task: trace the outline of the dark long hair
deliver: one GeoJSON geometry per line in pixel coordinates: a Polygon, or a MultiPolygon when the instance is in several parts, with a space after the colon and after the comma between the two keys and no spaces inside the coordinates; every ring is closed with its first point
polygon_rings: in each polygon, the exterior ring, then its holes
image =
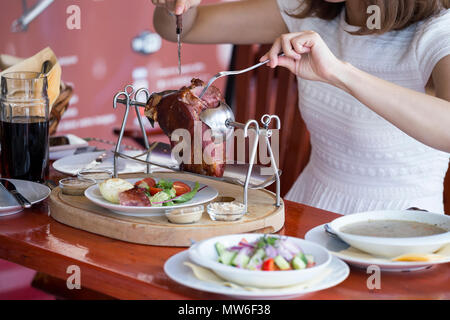
{"type": "MultiPolygon", "coordinates": [[[[367,4],[363,7],[367,8],[371,5],[376,5],[380,7],[381,11],[381,29],[370,29],[364,26],[354,34],[366,35],[371,34],[381,34],[393,30],[401,30],[419,21],[426,19],[435,15],[442,10],[450,8],[450,0],[359,0],[367,4]]],[[[324,0],[299,0],[299,7],[292,12],[288,12],[291,16],[299,18],[316,17],[327,20],[332,20],[338,16],[345,7],[345,2],[337,3],[331,3],[324,0]]],[[[360,14],[367,15],[366,11],[360,14]]]]}

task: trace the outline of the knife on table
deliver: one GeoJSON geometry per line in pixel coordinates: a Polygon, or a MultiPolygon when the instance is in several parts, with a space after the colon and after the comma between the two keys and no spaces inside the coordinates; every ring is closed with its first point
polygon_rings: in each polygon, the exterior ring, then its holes
{"type": "Polygon", "coordinates": [[[27,199],[20,193],[17,190],[14,184],[8,180],[0,178],[0,183],[8,192],[14,196],[20,205],[24,208],[29,208],[32,206],[31,202],[27,199]]]}

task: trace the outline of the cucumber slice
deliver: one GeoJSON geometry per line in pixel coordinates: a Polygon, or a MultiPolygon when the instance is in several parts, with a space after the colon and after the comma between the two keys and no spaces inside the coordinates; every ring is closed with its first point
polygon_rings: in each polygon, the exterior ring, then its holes
{"type": "Polygon", "coordinates": [[[217,253],[219,257],[226,251],[226,249],[225,245],[219,242],[218,242],[215,244],[215,248],[217,253]]]}
{"type": "Polygon", "coordinates": [[[304,263],[306,266],[308,263],[308,261],[305,255],[301,252],[300,252],[295,256],[298,256],[304,263]]]}
{"type": "Polygon", "coordinates": [[[231,263],[234,266],[241,268],[246,268],[250,260],[250,257],[245,253],[241,251],[235,257],[231,263]]]}
{"type": "Polygon", "coordinates": [[[278,255],[274,260],[275,264],[282,270],[286,270],[290,269],[290,266],[288,262],[280,255],[278,255]]]}
{"type": "Polygon", "coordinates": [[[224,251],[220,256],[219,258],[219,262],[226,265],[231,265],[232,260],[233,261],[237,254],[237,252],[228,251],[224,251]]]}
{"type": "Polygon", "coordinates": [[[292,265],[293,269],[298,270],[305,269],[307,265],[299,256],[296,256],[292,261],[292,265]]]}
{"type": "Polygon", "coordinates": [[[257,269],[256,267],[261,264],[265,255],[265,250],[261,248],[262,249],[258,249],[250,259],[250,260],[247,265],[247,269],[253,270],[257,269]]]}

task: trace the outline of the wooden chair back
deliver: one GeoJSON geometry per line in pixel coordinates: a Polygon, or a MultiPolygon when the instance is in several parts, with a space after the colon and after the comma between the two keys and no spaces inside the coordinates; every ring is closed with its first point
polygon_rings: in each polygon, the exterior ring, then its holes
{"type": "MultiPolygon", "coordinates": [[[[234,108],[236,120],[240,122],[245,122],[250,119],[255,119],[259,121],[264,114],[275,114],[280,117],[282,124],[280,135],[280,146],[279,151],[280,159],[279,167],[283,171],[281,188],[282,196],[287,193],[309,161],[311,147],[309,139],[309,134],[299,111],[298,102],[297,79],[291,72],[284,68],[278,68],[274,69],[262,67],[245,74],[229,79],[227,91],[227,102],[234,108]]],[[[259,58],[270,49],[269,45],[239,45],[234,48],[232,63],[233,70],[240,70],[259,62],[259,58]]],[[[446,213],[450,215],[450,169],[444,182],[444,204],[446,213]]]]}
{"type": "MultiPolygon", "coordinates": [[[[275,114],[279,116],[282,124],[279,142],[279,168],[283,171],[281,192],[283,196],[287,193],[308,162],[310,154],[309,134],[301,117],[298,107],[297,81],[295,76],[285,68],[270,69],[265,67],[261,67],[245,74],[233,78],[234,94],[233,105],[237,122],[245,122],[250,119],[255,119],[259,121],[264,114],[275,114]]],[[[260,57],[269,50],[270,46],[240,45],[235,47],[233,68],[237,70],[245,68],[258,62],[260,57]]]]}

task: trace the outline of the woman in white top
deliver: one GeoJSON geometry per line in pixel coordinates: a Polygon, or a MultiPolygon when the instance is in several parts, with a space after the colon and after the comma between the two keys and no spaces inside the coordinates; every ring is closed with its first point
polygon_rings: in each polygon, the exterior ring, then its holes
{"type": "Polygon", "coordinates": [[[449,163],[450,141],[450,15],[448,0],[346,0],[250,0],[199,6],[201,0],[179,0],[175,3],[168,0],[152,0],[159,7],[155,10],[154,21],[156,31],[168,40],[175,41],[173,13],[183,15],[184,29],[182,37],[184,43],[231,43],[236,44],[273,43],[273,47],[261,60],[271,58],[270,67],[284,66],[298,76],[300,109],[311,135],[312,152],[310,162],[288,194],[287,199],[343,214],[382,209],[405,209],[409,207],[418,207],[435,212],[443,213],[443,182],[449,163]],[[425,88],[429,82],[434,85],[436,96],[426,95],[425,88]],[[379,18],[373,10],[373,3],[381,9],[379,18]],[[287,57],[277,58],[279,52],[284,52],[287,57]]]}

